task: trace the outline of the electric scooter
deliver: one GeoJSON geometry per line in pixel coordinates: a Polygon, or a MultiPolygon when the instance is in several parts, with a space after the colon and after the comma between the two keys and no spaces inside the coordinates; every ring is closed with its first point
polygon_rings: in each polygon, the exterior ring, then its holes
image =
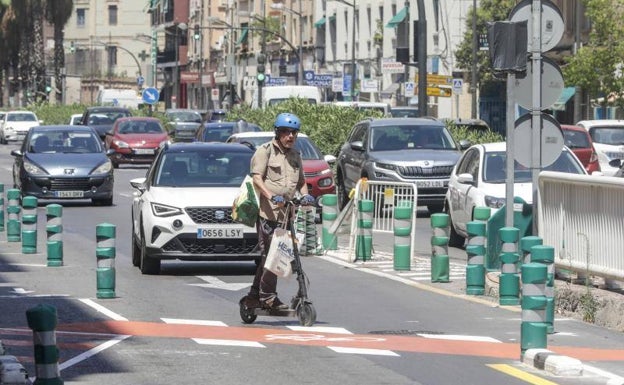
{"type": "Polygon", "coordinates": [[[294,198],[286,203],[287,215],[287,219],[293,246],[293,252],[294,258],[291,264],[293,272],[297,275],[298,290],[296,295],[292,298],[289,309],[270,309],[262,307],[248,307],[245,303],[246,296],[239,301],[241,320],[247,324],[251,324],[260,316],[293,317],[298,317],[300,325],[305,326],[312,326],[316,320],[316,311],[311,301],[309,300],[307,290],[307,277],[302,268],[295,232],[296,228],[294,222],[296,208],[302,204],[299,198],[294,198]]]}

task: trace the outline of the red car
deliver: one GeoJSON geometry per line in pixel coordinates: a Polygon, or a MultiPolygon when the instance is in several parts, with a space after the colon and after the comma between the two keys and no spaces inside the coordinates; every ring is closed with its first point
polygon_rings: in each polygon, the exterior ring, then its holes
{"type": "Polygon", "coordinates": [[[597,154],[593,146],[593,142],[587,130],[581,127],[572,125],[561,125],[564,136],[564,143],[577,157],[581,162],[589,174],[595,171],[600,171],[600,167],[597,154]]]}
{"type": "Polygon", "coordinates": [[[148,164],[152,163],[161,144],[170,140],[170,137],[158,119],[149,117],[127,117],[117,119],[110,131],[106,133],[105,142],[107,149],[114,150],[114,154],[110,157],[113,164],[114,168],[118,168],[120,164],[148,164]]]}

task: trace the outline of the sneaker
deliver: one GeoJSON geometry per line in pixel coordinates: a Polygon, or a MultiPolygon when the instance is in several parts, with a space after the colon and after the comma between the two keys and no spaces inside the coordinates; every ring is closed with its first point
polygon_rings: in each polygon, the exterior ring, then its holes
{"type": "Polygon", "coordinates": [[[240,303],[244,305],[247,308],[260,308],[263,306],[262,305],[260,301],[259,296],[249,295],[247,295],[240,300],[240,303]]]}
{"type": "Polygon", "coordinates": [[[271,310],[287,310],[289,307],[285,304],[281,302],[277,296],[278,295],[272,295],[266,298],[260,299],[260,303],[261,303],[263,308],[271,310]]]}

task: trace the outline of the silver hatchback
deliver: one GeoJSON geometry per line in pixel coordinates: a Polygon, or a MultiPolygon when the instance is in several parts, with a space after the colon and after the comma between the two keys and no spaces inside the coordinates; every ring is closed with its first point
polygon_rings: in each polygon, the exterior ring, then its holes
{"type": "Polygon", "coordinates": [[[352,129],[338,155],[336,181],[341,208],[347,202],[349,193],[355,186],[360,178],[365,177],[370,180],[415,183],[418,189],[418,204],[428,208],[430,212],[442,212],[450,174],[461,154],[461,150],[467,148],[470,143],[457,144],[442,122],[433,118],[385,118],[383,119],[370,119],[358,122],[352,129]]]}

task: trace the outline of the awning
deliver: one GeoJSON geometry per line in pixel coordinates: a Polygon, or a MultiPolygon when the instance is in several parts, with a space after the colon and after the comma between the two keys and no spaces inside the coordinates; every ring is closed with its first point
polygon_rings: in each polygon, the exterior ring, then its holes
{"type": "Polygon", "coordinates": [[[246,42],[248,34],[248,28],[244,28],[243,27],[242,32],[239,38],[236,42],[236,45],[239,45],[246,42]]]}
{"type": "Polygon", "coordinates": [[[575,91],[575,87],[565,87],[562,92],[561,96],[559,98],[553,105],[551,108],[553,110],[560,111],[564,111],[566,108],[566,104],[573,95],[574,97],[575,91]]]}
{"type": "Polygon", "coordinates": [[[336,15],[334,15],[336,14],[332,15],[329,17],[329,21],[332,22],[334,22],[336,19],[336,15]]]}
{"type": "Polygon", "coordinates": [[[382,98],[389,98],[394,94],[396,93],[400,86],[400,84],[396,83],[392,83],[383,90],[381,91],[380,96],[382,98]]]}
{"type": "Polygon", "coordinates": [[[386,28],[394,28],[399,24],[403,22],[406,17],[408,11],[407,7],[404,7],[403,9],[396,14],[394,16],[386,25],[386,28]]]}
{"type": "Polygon", "coordinates": [[[317,28],[323,27],[324,26],[326,22],[326,18],[324,17],[318,20],[318,21],[314,23],[314,27],[317,28]]]}

